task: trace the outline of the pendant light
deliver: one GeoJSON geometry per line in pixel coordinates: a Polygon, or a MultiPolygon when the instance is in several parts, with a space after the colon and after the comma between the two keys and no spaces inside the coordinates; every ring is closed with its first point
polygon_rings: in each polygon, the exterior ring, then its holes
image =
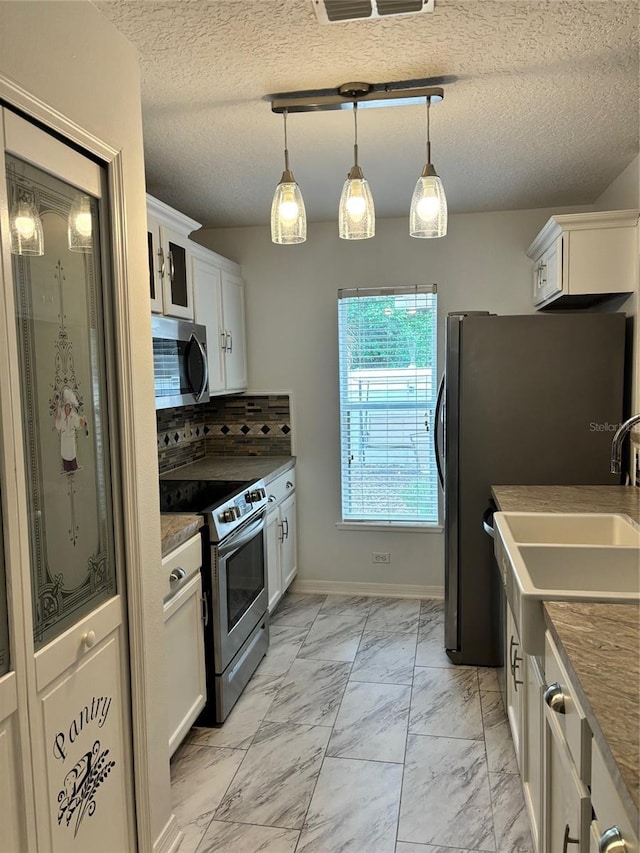
{"type": "Polygon", "coordinates": [[[410,211],[410,236],[420,238],[437,238],[447,235],[447,203],[442,182],[431,162],[430,123],[430,116],[431,96],[426,96],[426,151],[427,161],[417,182],[412,197],[410,211]]]}
{"type": "Polygon", "coordinates": [[[68,217],[68,247],[70,251],[79,252],[88,252],[92,250],[93,246],[93,241],[92,237],[93,225],[91,205],[91,201],[89,197],[85,195],[77,195],[71,207],[68,217]]]}
{"type": "Polygon", "coordinates": [[[287,112],[286,108],[283,112],[284,124],[284,151],[285,169],[275,191],[271,211],[271,237],[273,242],[277,244],[295,244],[305,242],[307,234],[307,226],[305,206],[300,189],[289,167],[289,156],[287,142],[287,112]]]}
{"type": "Polygon", "coordinates": [[[15,190],[16,198],[11,208],[10,215],[10,250],[13,255],[25,255],[40,256],[44,254],[44,244],[42,223],[36,206],[34,192],[18,184],[15,190]]]}
{"type": "Polygon", "coordinates": [[[375,212],[372,194],[368,183],[358,163],[357,101],[353,101],[353,106],[355,139],[354,144],[354,164],[348,175],[343,187],[339,207],[339,237],[343,239],[367,239],[375,236],[375,212]]]}

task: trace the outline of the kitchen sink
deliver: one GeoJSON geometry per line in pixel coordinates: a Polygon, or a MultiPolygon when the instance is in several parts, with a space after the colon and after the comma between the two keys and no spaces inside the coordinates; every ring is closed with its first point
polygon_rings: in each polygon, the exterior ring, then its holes
{"type": "Polygon", "coordinates": [[[542,655],[544,648],[544,632],[543,601],[548,600],[627,603],[640,602],[640,528],[625,516],[612,514],[568,514],[494,513],[496,534],[495,545],[496,555],[503,577],[507,599],[517,626],[523,650],[529,655],[542,655]]]}
{"type": "Polygon", "coordinates": [[[508,526],[515,543],[534,543],[576,545],[640,546],[640,529],[626,516],[615,514],[582,513],[578,514],[540,513],[503,513],[504,523],[508,526]]]}
{"type": "Polygon", "coordinates": [[[525,594],[547,599],[577,598],[606,600],[640,596],[640,549],[632,547],[595,547],[573,546],[523,545],[518,548],[520,559],[517,567],[519,583],[525,594]]]}

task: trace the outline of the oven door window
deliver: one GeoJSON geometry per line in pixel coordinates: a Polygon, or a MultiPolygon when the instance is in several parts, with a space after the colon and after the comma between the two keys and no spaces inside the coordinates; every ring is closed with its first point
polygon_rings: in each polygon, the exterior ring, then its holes
{"type": "Polygon", "coordinates": [[[227,629],[229,633],[239,621],[264,588],[264,545],[262,528],[249,541],[229,553],[225,558],[225,564],[227,587],[227,629]]]}

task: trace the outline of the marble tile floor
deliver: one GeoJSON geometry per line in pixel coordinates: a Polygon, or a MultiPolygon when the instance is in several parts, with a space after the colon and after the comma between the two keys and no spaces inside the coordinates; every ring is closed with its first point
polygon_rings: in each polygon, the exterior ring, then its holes
{"type": "Polygon", "coordinates": [[[516,761],[494,669],[452,666],[443,651],[443,602],[349,596],[287,594],[271,619],[271,647],[224,726],[216,729],[193,728],[171,762],[173,807],[185,837],[179,853],[529,853],[533,852],[516,761]]]}

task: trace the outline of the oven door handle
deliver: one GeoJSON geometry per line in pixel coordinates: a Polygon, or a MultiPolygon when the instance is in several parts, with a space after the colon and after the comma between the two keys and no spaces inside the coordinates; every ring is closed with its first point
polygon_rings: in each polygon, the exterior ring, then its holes
{"type": "Polygon", "coordinates": [[[241,547],[253,539],[257,533],[264,529],[264,511],[260,511],[258,519],[253,519],[244,526],[237,529],[218,545],[219,557],[227,559],[241,547]]]}

